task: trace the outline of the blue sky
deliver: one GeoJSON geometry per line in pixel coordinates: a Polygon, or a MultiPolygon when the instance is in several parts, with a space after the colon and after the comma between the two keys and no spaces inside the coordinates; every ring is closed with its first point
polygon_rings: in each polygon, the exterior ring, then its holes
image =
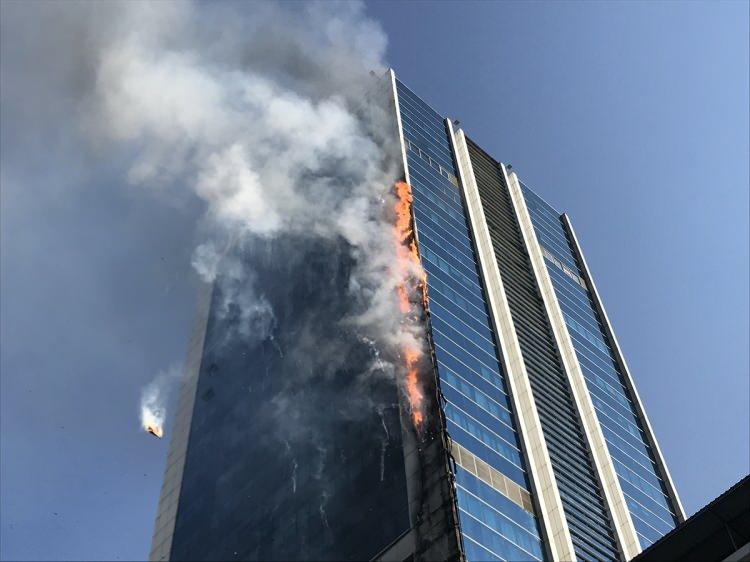
{"type": "MultiPolygon", "coordinates": [[[[524,181],[555,207],[571,217],[688,514],[694,512],[748,472],[750,455],[748,255],[748,120],[748,2],[426,3],[372,2],[366,9],[388,35],[387,60],[402,80],[440,112],[459,120],[466,133],[500,161],[511,163],[524,181]]],[[[0,269],[0,424],[0,559],[142,559],[147,556],[166,452],[165,443],[145,436],[137,426],[140,387],[185,355],[197,284],[190,263],[201,209],[195,200],[175,201],[127,185],[124,162],[79,149],[75,130],[67,125],[90,68],[73,62],[91,55],[88,43],[69,33],[77,15],[8,18],[11,3],[3,3],[2,78],[0,269]]]]}
{"type": "Polygon", "coordinates": [[[371,14],[382,22],[389,38],[388,58],[400,78],[440,112],[458,120],[468,135],[499,160],[512,164],[522,180],[559,210],[570,215],[687,513],[693,513],[750,471],[748,331],[748,98],[748,3],[738,2],[616,2],[575,2],[373,3],[369,5],[371,14]]]}

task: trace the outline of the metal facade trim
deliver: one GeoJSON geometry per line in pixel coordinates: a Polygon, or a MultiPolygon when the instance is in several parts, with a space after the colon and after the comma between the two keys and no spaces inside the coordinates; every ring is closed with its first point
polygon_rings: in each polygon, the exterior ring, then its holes
{"type": "Polygon", "coordinates": [[[667,490],[679,521],[683,522],[686,518],[684,509],[680,500],[675,486],[645,410],[642,403],[633,379],[607,314],[595,283],[588,267],[569,217],[563,213],[563,223],[573,243],[575,254],[584,271],[585,280],[592,296],[597,311],[604,324],[606,334],[614,350],[619,367],[623,374],[630,397],[636,407],[638,416],[645,426],[647,438],[650,446],[655,455],[655,459],[663,480],[666,484],[667,490]]]}
{"type": "Polygon", "coordinates": [[[535,501],[538,507],[537,517],[541,520],[546,546],[552,560],[574,560],[575,556],[572,542],[535,403],[523,358],[489,232],[463,130],[454,134],[452,123],[446,120],[456,161],[486,291],[494,329],[500,348],[500,356],[506,373],[519,431],[527,463],[535,501]]]}
{"type": "Polygon", "coordinates": [[[640,552],[641,548],[623,492],[611,458],[579,363],[550,277],[545,265],[543,256],[516,174],[508,174],[504,164],[502,167],[534,272],[560,354],[562,363],[569,380],[574,402],[579,415],[603,495],[610,515],[621,556],[625,560],[629,560],[640,552]]]}

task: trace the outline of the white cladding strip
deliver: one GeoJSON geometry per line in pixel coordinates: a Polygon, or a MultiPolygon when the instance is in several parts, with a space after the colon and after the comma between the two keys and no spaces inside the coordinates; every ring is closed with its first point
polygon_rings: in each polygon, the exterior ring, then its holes
{"type": "Polygon", "coordinates": [[[652,449],[662,477],[666,483],[667,491],[674,507],[677,511],[677,517],[681,522],[685,520],[685,512],[670,474],[647,415],[639,396],[631,374],[594,282],[572,225],[568,216],[563,214],[564,223],[574,244],[575,252],[584,271],[585,280],[600,316],[604,321],[605,332],[613,346],[617,361],[624,375],[626,385],[630,393],[630,397],[636,407],[637,414],[645,425],[647,438],[652,449]]]}
{"type": "Polygon", "coordinates": [[[545,265],[544,260],[518,180],[515,172],[509,175],[503,165],[503,170],[531,262],[565,371],[568,377],[576,408],[581,419],[584,432],[612,521],[621,556],[625,560],[630,560],[642,550],[611,458],[579,363],[550,277],[545,265]]]}
{"type": "Polygon", "coordinates": [[[410,184],[410,180],[407,159],[406,148],[404,140],[403,128],[400,110],[400,107],[395,72],[392,68],[388,72],[390,77],[395,108],[398,131],[398,135],[403,163],[405,180],[407,184],[410,184]]]}
{"type": "Polygon", "coordinates": [[[456,158],[459,176],[465,199],[488,299],[491,315],[499,345],[523,448],[526,457],[533,494],[547,547],[552,561],[566,561],[575,559],[573,545],[545,441],[523,358],[489,232],[463,131],[459,130],[454,136],[452,124],[448,121],[448,129],[456,158]]]}

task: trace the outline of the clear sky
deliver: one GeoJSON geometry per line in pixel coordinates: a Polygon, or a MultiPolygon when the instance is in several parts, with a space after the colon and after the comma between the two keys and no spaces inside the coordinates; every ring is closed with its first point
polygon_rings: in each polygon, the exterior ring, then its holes
{"type": "MultiPolygon", "coordinates": [[[[366,12],[381,24],[388,38],[387,60],[405,83],[442,113],[459,120],[466,133],[500,161],[511,163],[525,183],[572,219],[687,512],[691,514],[749,472],[750,462],[748,287],[749,51],[747,2],[373,3],[366,12]]],[[[167,445],[142,433],[137,424],[140,387],[185,355],[196,288],[190,262],[199,208],[195,202],[176,204],[125,186],[119,163],[79,154],[65,129],[44,127],[70,112],[70,98],[48,94],[50,83],[67,83],[66,66],[23,55],[39,45],[54,48],[65,41],[55,33],[38,34],[39,22],[21,19],[2,32],[2,175],[0,361],[2,371],[0,405],[0,556],[4,559],[142,559],[147,557],[167,445]]]]}

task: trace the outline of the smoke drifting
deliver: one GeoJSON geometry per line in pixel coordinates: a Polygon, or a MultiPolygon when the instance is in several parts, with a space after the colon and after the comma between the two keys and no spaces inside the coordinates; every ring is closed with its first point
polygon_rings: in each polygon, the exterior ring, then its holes
{"type": "MultiPolygon", "coordinates": [[[[184,486],[196,486],[191,509],[213,519],[201,528],[207,533],[222,529],[221,541],[198,540],[187,527],[174,533],[198,541],[182,554],[193,559],[212,544],[241,545],[249,532],[262,533],[262,522],[299,522],[287,558],[307,552],[312,560],[332,555],[330,550],[309,550],[352,523],[346,497],[361,489],[373,490],[373,498],[361,498],[363,512],[382,513],[383,545],[400,535],[407,505],[385,505],[381,491],[406,485],[401,442],[401,403],[423,404],[414,355],[424,356],[424,335],[419,313],[402,313],[403,299],[420,304],[422,271],[413,255],[404,261],[394,240],[410,241],[394,230],[397,218],[394,183],[403,173],[392,107],[385,92],[385,36],[359,3],[164,2],[4,4],[4,15],[26,30],[42,27],[39,62],[58,80],[60,112],[78,125],[66,138],[82,169],[92,166],[131,184],[133,193],[180,208],[202,208],[191,265],[213,291],[200,374],[184,486]],[[241,474],[251,449],[254,470],[241,474]],[[232,506],[223,513],[215,505],[232,506]]],[[[164,398],[174,377],[160,375],[142,391],[143,426],[161,427],[167,415],[164,398]]],[[[405,416],[421,424],[426,414],[415,408],[405,416]]],[[[206,558],[228,558],[235,551],[204,553],[206,558]]],[[[370,558],[369,553],[350,551],[339,558],[370,558]]],[[[245,558],[268,559],[268,552],[246,553],[245,558]]],[[[27,91],[47,92],[45,83],[34,84],[27,91]]]]}
{"type": "MultiPolygon", "coordinates": [[[[201,279],[215,286],[213,312],[223,320],[221,334],[212,338],[209,351],[240,343],[250,355],[260,342],[269,341],[285,363],[273,368],[283,381],[266,413],[283,444],[307,438],[323,451],[330,449],[319,414],[323,405],[336,402],[340,419],[354,419],[383,406],[372,396],[371,379],[395,379],[416,408],[411,414],[416,423],[424,418],[414,363],[424,341],[420,322],[403,314],[404,291],[419,292],[412,279],[422,277],[418,260],[403,260],[393,243],[396,201],[392,183],[401,175],[392,111],[375,75],[382,75],[385,36],[363,13],[362,4],[248,4],[131,3],[77,6],[83,34],[94,49],[82,58],[81,72],[91,78],[81,97],[80,128],[99,158],[126,163],[128,182],[179,206],[182,200],[198,199],[205,209],[192,262],[201,279]],[[291,319],[289,309],[281,330],[278,315],[303,278],[308,291],[306,312],[291,319]],[[336,373],[354,360],[359,367],[349,387],[337,381],[336,373]],[[320,275],[311,277],[306,269],[317,262],[320,275]],[[298,392],[315,384],[320,395],[298,392]],[[289,296],[279,295],[274,286],[288,287],[289,296]]],[[[153,425],[160,429],[166,415],[164,402],[155,403],[167,379],[158,379],[144,391],[141,408],[153,425]]]]}
{"type": "MultiPolygon", "coordinates": [[[[241,338],[248,344],[274,336],[274,310],[255,280],[254,263],[241,258],[248,247],[292,237],[299,241],[271,259],[294,262],[293,252],[305,256],[307,240],[345,246],[353,265],[346,292],[338,297],[356,302],[337,318],[317,319],[346,325],[379,350],[378,371],[397,377],[401,368],[382,362],[386,350],[418,347],[420,327],[402,321],[395,290],[403,285],[404,268],[394,267],[395,251],[392,245],[392,185],[399,171],[390,113],[371,93],[379,86],[369,72],[384,73],[385,36],[356,3],[286,4],[246,4],[130,3],[78,6],[89,42],[96,47],[84,66],[94,79],[85,96],[80,127],[104,157],[128,161],[128,182],[156,191],[169,200],[198,197],[207,209],[200,228],[204,241],[195,249],[193,265],[203,280],[220,285],[220,302],[215,307],[233,321],[227,325],[226,339],[241,338]]],[[[330,343],[319,340],[310,347],[330,347],[330,343]]]]}

